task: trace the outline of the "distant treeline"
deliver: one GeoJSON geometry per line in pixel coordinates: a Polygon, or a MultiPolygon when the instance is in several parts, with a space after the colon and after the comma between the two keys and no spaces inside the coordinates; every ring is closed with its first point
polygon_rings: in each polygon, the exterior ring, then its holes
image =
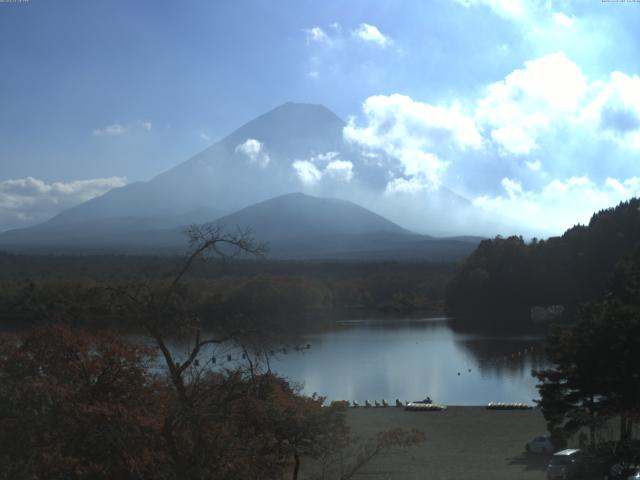
{"type": "MultiPolygon", "coordinates": [[[[442,314],[445,285],[453,274],[454,265],[425,263],[295,262],[255,261],[220,261],[211,259],[194,265],[185,283],[183,294],[199,307],[204,323],[225,318],[231,321],[237,317],[275,320],[289,326],[309,327],[309,323],[355,315],[398,314],[422,313],[427,314],[442,314]]],[[[110,288],[133,289],[145,285],[151,293],[165,284],[180,262],[180,258],[132,256],[27,256],[1,253],[0,258],[0,324],[22,326],[45,321],[72,321],[83,326],[125,326],[130,324],[124,313],[117,314],[106,310],[110,288]]]]}
{"type": "Polygon", "coordinates": [[[632,199],[612,208],[595,213],[587,226],[574,226],[561,236],[543,240],[534,239],[527,244],[522,237],[497,238],[483,241],[459,268],[447,287],[446,298],[446,311],[456,317],[459,323],[470,326],[503,328],[530,324],[531,307],[560,305],[564,307],[564,320],[570,320],[576,307],[580,304],[602,296],[619,261],[631,252],[640,242],[640,199],[632,199]]]}

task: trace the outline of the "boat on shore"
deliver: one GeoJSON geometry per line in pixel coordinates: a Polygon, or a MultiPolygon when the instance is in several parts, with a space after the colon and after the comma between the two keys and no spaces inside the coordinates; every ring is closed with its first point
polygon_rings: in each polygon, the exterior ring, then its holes
{"type": "Polygon", "coordinates": [[[409,402],[405,407],[405,411],[443,411],[447,408],[445,405],[437,404],[430,402],[429,403],[421,401],[416,402],[409,402]]]}

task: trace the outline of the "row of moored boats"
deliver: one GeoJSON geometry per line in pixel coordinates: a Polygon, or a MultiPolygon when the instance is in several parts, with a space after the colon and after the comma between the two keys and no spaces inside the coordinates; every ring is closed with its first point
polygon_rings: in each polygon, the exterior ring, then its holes
{"type": "MultiPolygon", "coordinates": [[[[426,399],[413,402],[402,402],[398,399],[395,400],[395,408],[403,408],[409,411],[442,411],[447,409],[446,405],[433,403],[431,399],[428,396],[426,399]]],[[[532,408],[531,406],[525,403],[491,402],[487,404],[486,409],[491,410],[527,410],[532,408]]],[[[382,408],[391,406],[386,400],[382,399],[381,402],[374,400],[372,404],[369,400],[365,400],[363,408],[382,408]]],[[[352,408],[358,408],[362,406],[356,401],[352,401],[352,408]]]]}

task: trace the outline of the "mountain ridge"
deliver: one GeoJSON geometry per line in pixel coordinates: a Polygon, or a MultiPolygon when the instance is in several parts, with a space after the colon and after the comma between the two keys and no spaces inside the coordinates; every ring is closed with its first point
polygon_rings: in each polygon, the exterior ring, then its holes
{"type": "Polygon", "coordinates": [[[463,230],[478,212],[473,211],[471,203],[443,186],[418,197],[401,199],[384,194],[391,172],[382,166],[391,158],[382,152],[364,152],[343,138],[345,122],[323,105],[287,102],[244,124],[201,152],[145,182],[137,182],[111,190],[103,195],[66,210],[51,219],[35,226],[0,234],[0,243],[6,244],[8,239],[21,242],[42,244],[65,236],[64,228],[77,228],[68,232],[69,236],[80,235],[88,241],[91,235],[76,231],[94,229],[107,235],[118,236],[126,243],[128,234],[132,242],[139,242],[141,226],[157,228],[177,228],[187,223],[206,223],[269,199],[293,192],[299,192],[322,198],[339,198],[363,205],[376,214],[416,231],[443,236],[458,234],[468,235],[482,232],[463,230]],[[329,169],[330,164],[339,169],[329,169]]]}
{"type": "Polygon", "coordinates": [[[315,197],[299,192],[292,192],[260,202],[218,219],[214,223],[222,226],[251,227],[255,234],[264,238],[272,238],[295,237],[301,235],[328,235],[341,234],[345,235],[384,232],[399,234],[414,234],[379,215],[361,206],[349,201],[335,198],[323,198],[315,197]],[[336,222],[340,223],[339,228],[336,222]]]}
{"type": "MultiPolygon", "coordinates": [[[[314,197],[300,192],[294,192],[263,201],[208,223],[229,232],[250,229],[258,242],[266,242],[269,246],[267,258],[276,259],[373,260],[408,260],[457,261],[470,253],[477,243],[469,240],[442,239],[416,234],[359,205],[342,199],[314,197]]],[[[21,242],[19,230],[0,236],[0,244],[9,250],[23,251],[29,247],[46,250],[47,246],[59,249],[74,249],[79,252],[97,249],[122,253],[139,253],[143,250],[173,254],[183,251],[187,248],[186,225],[180,228],[159,228],[145,229],[144,225],[125,233],[109,231],[110,224],[76,224],[72,235],[68,223],[47,231],[47,238],[41,241],[21,242]]],[[[137,222],[134,217],[129,222],[137,222]]]]}

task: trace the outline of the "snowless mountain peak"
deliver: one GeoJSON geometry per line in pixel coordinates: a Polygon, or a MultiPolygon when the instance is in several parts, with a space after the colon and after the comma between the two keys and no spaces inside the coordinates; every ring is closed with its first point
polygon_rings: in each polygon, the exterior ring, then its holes
{"type": "MultiPolygon", "coordinates": [[[[363,206],[390,221],[416,232],[441,235],[485,233],[476,229],[469,230],[468,219],[478,219],[469,202],[443,187],[415,197],[395,198],[384,195],[390,172],[396,160],[381,153],[366,152],[344,138],[345,122],[323,105],[287,102],[255,118],[200,153],[146,182],[137,182],[112,190],[101,196],[69,209],[34,229],[34,235],[45,236],[48,228],[99,224],[122,232],[136,224],[165,228],[178,227],[187,223],[206,223],[263,201],[295,192],[323,198],[340,198],[363,206]]],[[[28,229],[21,233],[21,238],[29,237],[28,229]]]]}

